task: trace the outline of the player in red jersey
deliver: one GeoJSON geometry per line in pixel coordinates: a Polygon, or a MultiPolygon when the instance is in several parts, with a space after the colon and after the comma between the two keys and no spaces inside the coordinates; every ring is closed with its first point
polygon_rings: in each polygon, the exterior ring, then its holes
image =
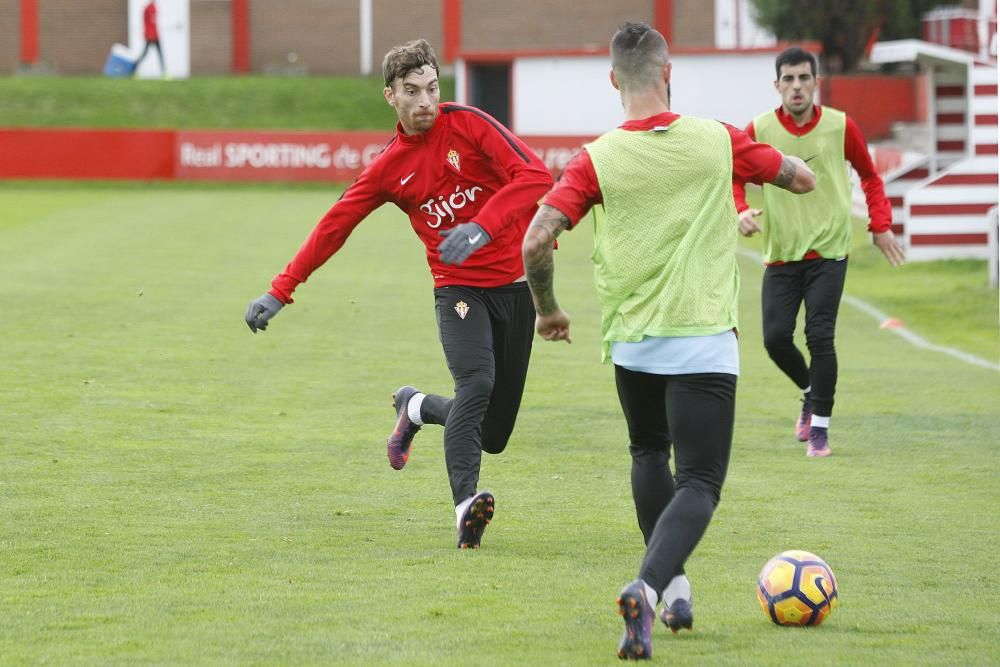
{"type": "Polygon", "coordinates": [[[522,263],[520,242],[541,198],[554,184],[548,169],[525,143],[487,114],[473,107],[439,102],[438,68],[433,48],[423,39],[392,48],[383,60],[384,98],[398,112],[397,134],[320,221],[284,271],[275,277],[270,290],[249,305],[245,320],[252,331],[262,330],[284,305],[292,303],[292,291],[341,247],[353,229],[372,211],[389,201],[408,214],[412,227],[424,245],[433,281],[440,340],[455,384],[453,398],[421,392],[406,385],[395,392],[396,426],[388,439],[387,451],[392,468],[401,469],[409,458],[412,439],[423,424],[443,424],[446,467],[455,504],[459,548],[477,548],[495,507],[492,493],[478,490],[482,452],[497,453],[503,451],[513,430],[524,387],[531,348],[535,314],[522,263]]]}

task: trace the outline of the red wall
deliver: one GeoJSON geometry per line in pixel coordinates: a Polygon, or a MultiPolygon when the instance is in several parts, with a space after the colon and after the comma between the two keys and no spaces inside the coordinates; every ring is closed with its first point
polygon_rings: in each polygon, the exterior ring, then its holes
{"type": "Polygon", "coordinates": [[[822,100],[824,104],[843,110],[857,122],[868,142],[890,136],[893,122],[926,122],[927,116],[926,77],[871,75],[848,75],[822,78],[822,100]]]}

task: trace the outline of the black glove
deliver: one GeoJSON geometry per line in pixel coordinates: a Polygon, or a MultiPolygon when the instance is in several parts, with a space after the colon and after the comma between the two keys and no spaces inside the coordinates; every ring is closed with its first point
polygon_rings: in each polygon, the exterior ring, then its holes
{"type": "Polygon", "coordinates": [[[451,229],[441,231],[439,235],[444,238],[438,248],[441,260],[446,264],[460,265],[475,251],[490,242],[491,238],[477,222],[466,222],[458,225],[451,229]]]}
{"type": "Polygon", "coordinates": [[[265,331],[269,320],[275,316],[284,304],[270,293],[267,293],[252,301],[249,305],[245,315],[245,320],[251,331],[255,333],[259,330],[265,331]]]}

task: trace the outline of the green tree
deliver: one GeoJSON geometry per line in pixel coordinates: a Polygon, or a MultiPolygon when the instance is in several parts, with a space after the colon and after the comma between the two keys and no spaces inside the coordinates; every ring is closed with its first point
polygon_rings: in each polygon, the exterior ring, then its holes
{"type": "Polygon", "coordinates": [[[855,70],[864,54],[865,48],[872,38],[887,39],[919,38],[922,33],[921,16],[930,9],[941,6],[960,4],[959,0],[753,0],[758,24],[774,33],[779,40],[813,40],[821,42],[823,71],[827,73],[837,73],[855,70]]]}

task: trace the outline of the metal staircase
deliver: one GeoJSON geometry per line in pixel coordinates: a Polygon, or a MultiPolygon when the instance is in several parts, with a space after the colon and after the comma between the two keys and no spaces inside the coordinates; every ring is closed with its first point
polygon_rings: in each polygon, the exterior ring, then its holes
{"type": "Polygon", "coordinates": [[[929,76],[929,133],[931,146],[927,155],[885,176],[887,194],[892,202],[894,230],[902,234],[909,259],[914,261],[953,258],[988,258],[997,252],[991,241],[991,225],[997,224],[994,209],[998,203],[998,123],[997,66],[995,58],[982,59],[968,52],[916,40],[877,43],[872,53],[872,62],[919,62],[929,76]]]}

